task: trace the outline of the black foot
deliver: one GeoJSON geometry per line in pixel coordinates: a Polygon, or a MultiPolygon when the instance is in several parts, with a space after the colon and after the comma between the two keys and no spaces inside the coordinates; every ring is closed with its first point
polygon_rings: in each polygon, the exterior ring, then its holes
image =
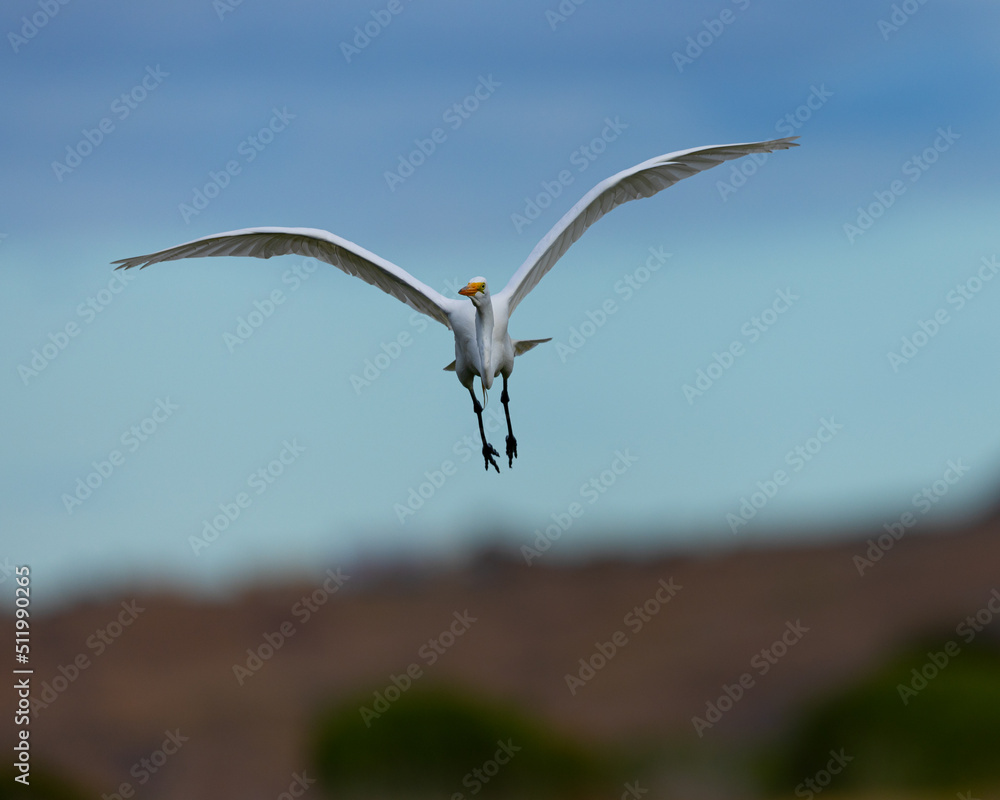
{"type": "Polygon", "coordinates": [[[513,459],[517,457],[517,445],[516,438],[512,435],[508,435],[506,438],[506,453],[509,460],[509,468],[512,467],[513,459]]]}
{"type": "Polygon", "coordinates": [[[499,472],[499,468],[493,456],[498,456],[499,454],[493,446],[488,443],[486,443],[483,448],[482,452],[485,462],[485,469],[488,471],[490,464],[499,472]]]}

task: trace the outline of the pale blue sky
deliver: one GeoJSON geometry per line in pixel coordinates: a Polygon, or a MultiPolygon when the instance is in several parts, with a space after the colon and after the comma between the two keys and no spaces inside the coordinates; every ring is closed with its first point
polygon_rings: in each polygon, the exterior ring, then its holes
{"type": "Polygon", "coordinates": [[[584,511],[546,556],[555,559],[586,550],[743,545],[769,536],[894,520],[957,459],[969,467],[930,513],[970,514],[992,502],[1000,464],[998,315],[1000,283],[983,264],[1000,255],[997,209],[997,7],[980,1],[922,5],[897,31],[886,28],[892,4],[696,3],[665,11],[662,4],[584,2],[564,22],[545,15],[559,3],[399,3],[364,2],[271,4],[247,0],[222,16],[212,2],[66,4],[51,19],[38,3],[16,1],[3,15],[3,192],[0,196],[0,357],[2,370],[0,556],[35,567],[37,593],[54,598],[154,578],[209,589],[244,577],[403,553],[451,559],[494,534],[519,547],[577,501],[584,511]],[[480,273],[500,287],[550,226],[596,181],[657,154],[702,145],[772,138],[799,133],[801,148],[723,166],[612,213],[585,235],[516,311],[513,335],[556,340],[519,359],[510,386],[520,457],[511,470],[487,474],[462,441],[478,436],[467,393],[442,367],[454,358],[450,332],[362,282],[299,258],[194,260],[150,267],[120,286],[108,262],[220,231],[259,225],[323,227],[384,256],[444,292],[480,273]],[[733,533],[726,518],[781,469],[788,478],[750,522],[733,533]],[[189,540],[245,490],[251,503],[196,557],[189,540]],[[948,319],[909,362],[893,368],[888,356],[942,308],[948,319]],[[277,289],[285,301],[237,348],[225,336],[277,289]],[[683,391],[735,341],[740,356],[692,403],[683,391]],[[66,496],[116,449],[119,463],[89,498],[68,510],[66,496]],[[573,180],[530,225],[515,219],[564,169],[573,180]],[[574,354],[562,345],[609,299],[617,309],[574,354]],[[401,184],[386,175],[437,129],[435,149],[401,184]],[[350,380],[403,334],[399,355],[368,387],[350,380]],[[36,376],[23,370],[67,324],[76,332],[36,376]],[[620,450],[634,459],[605,493],[580,489],[610,468],[620,450]],[[341,43],[388,12],[390,21],[348,61],[341,43]],[[247,481],[282,453],[286,440],[297,452],[271,484],[247,481]],[[398,508],[429,479],[443,483],[403,523],[398,508]],[[867,231],[850,235],[859,208],[894,200],[867,231]],[[672,255],[631,295],[622,282],[644,277],[651,249],[672,255]],[[196,215],[183,210],[211,181],[227,184],[196,215]],[[970,299],[961,308],[951,291],[969,282],[970,299]],[[608,141],[591,157],[581,150],[603,134],[608,141]],[[814,448],[809,461],[796,460],[795,447],[814,448]]]}

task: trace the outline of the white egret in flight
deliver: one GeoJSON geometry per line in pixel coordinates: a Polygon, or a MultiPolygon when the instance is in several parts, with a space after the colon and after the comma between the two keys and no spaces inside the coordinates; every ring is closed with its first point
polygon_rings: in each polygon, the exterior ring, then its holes
{"type": "Polygon", "coordinates": [[[147,255],[114,261],[120,269],[191,257],[246,256],[265,258],[289,253],[316,258],[374,285],[451,329],[455,337],[455,361],[444,369],[455,371],[461,384],[470,392],[479,424],[485,468],[499,468],[494,457],[500,454],[487,442],[482,417],[483,408],[472,387],[478,377],[485,394],[498,374],[504,378],[501,398],[507,422],[506,452],[509,468],[517,454],[517,443],[511,427],[507,386],[515,357],[550,339],[520,340],[510,338],[507,322],[517,306],[585,230],[612,209],[633,199],[649,197],[680,180],[729,160],[755,153],[767,153],[796,146],[793,136],[769,141],[699,147],[658,156],[612,176],[596,185],[544,236],[501,291],[492,295],[484,277],[473,277],[459,293],[472,302],[444,296],[394,264],[339,236],[317,229],[270,227],[251,228],[212,235],[147,255]]]}

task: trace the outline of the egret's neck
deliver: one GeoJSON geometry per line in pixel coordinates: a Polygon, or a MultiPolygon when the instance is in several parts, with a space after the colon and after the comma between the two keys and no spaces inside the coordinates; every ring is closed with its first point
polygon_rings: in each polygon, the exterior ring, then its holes
{"type": "Polygon", "coordinates": [[[484,302],[477,306],[476,313],[476,333],[482,369],[481,375],[487,389],[492,385],[493,375],[491,356],[494,326],[494,319],[491,299],[486,298],[484,302]]]}

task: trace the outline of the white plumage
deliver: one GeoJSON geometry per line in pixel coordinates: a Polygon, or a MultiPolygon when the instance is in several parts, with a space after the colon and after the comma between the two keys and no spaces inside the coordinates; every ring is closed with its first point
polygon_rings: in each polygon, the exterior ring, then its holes
{"type": "Polygon", "coordinates": [[[511,340],[507,324],[515,308],[585,230],[612,209],[631,200],[651,196],[682,179],[732,159],[753,153],[765,153],[797,146],[791,137],[768,141],[693,148],[655,157],[608,178],[591,189],[539,242],[502,290],[492,296],[485,278],[475,277],[459,292],[472,302],[443,296],[396,265],[347,240],[323,230],[304,228],[260,227],[215,234],[154,253],[115,261],[118,270],[185,258],[216,256],[249,256],[263,258],[288,254],[307,256],[328,263],[379,288],[453,330],[455,338],[455,361],[445,369],[454,369],[460,382],[470,391],[479,422],[485,466],[499,469],[494,458],[498,453],[486,440],[482,422],[482,408],[472,388],[477,376],[487,390],[497,375],[503,375],[502,401],[508,423],[507,454],[510,466],[517,453],[509,415],[507,384],[516,356],[547,340],[511,340]]]}

